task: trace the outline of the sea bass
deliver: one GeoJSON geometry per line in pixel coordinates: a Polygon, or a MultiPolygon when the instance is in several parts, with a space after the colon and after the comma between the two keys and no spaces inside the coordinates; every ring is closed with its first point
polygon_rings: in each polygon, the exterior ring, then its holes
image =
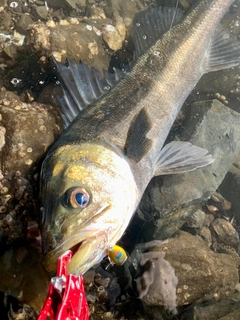
{"type": "Polygon", "coordinates": [[[48,270],[55,271],[58,257],[70,248],[74,254],[67,271],[76,275],[85,272],[108,254],[108,249],[115,245],[126,229],[150,180],[156,175],[186,172],[210,164],[213,160],[206,150],[186,142],[174,141],[164,146],[166,138],[185,100],[204,73],[236,66],[239,62],[240,44],[218,23],[234,0],[202,0],[195,5],[186,16],[177,8],[151,8],[137,14],[133,22],[133,33],[136,47],[135,62],[130,73],[123,77],[115,72],[114,79],[108,74],[102,75],[94,69],[89,69],[83,64],[77,64],[69,60],[67,66],[57,63],[56,67],[61,79],[64,95],[59,99],[66,128],[65,132],[49,151],[42,166],[41,179],[41,196],[43,205],[42,230],[43,251],[45,256],[45,265],[48,270]]]}

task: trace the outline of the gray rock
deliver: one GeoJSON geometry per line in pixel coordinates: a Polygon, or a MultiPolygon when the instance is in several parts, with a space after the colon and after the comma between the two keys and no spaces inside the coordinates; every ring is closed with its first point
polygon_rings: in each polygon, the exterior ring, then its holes
{"type": "Polygon", "coordinates": [[[169,237],[196,211],[196,205],[201,203],[210,197],[210,196],[218,187],[221,183],[234,160],[240,151],[240,127],[239,125],[240,117],[239,113],[233,111],[225,106],[217,100],[194,103],[188,111],[188,115],[184,125],[184,132],[179,134],[177,138],[181,140],[190,140],[192,143],[205,148],[213,155],[214,161],[211,165],[186,174],[158,177],[152,179],[143,197],[139,207],[139,213],[145,220],[154,224],[156,229],[153,237],[163,239],[169,237]]]}
{"type": "Polygon", "coordinates": [[[85,6],[86,4],[86,0],[66,0],[67,3],[73,8],[77,8],[77,6],[85,6]]]}
{"type": "Polygon", "coordinates": [[[210,227],[211,227],[214,232],[220,242],[222,242],[227,245],[235,247],[239,244],[239,236],[236,230],[231,223],[225,220],[226,219],[221,219],[217,218],[212,222],[210,227]]]}
{"type": "Polygon", "coordinates": [[[240,313],[240,297],[238,292],[227,299],[220,301],[213,301],[202,303],[198,303],[193,305],[189,308],[180,316],[180,320],[217,320],[215,319],[222,320],[238,320],[240,313]]]}
{"type": "Polygon", "coordinates": [[[86,4],[86,0],[48,0],[47,2],[49,7],[59,8],[66,9],[71,8],[75,9],[79,6],[85,6],[86,4]]]}
{"type": "Polygon", "coordinates": [[[193,214],[187,222],[187,226],[193,228],[199,229],[203,228],[203,227],[205,223],[205,213],[201,210],[200,209],[193,213],[193,214]]]}
{"type": "Polygon", "coordinates": [[[240,318],[240,309],[236,310],[235,311],[230,313],[227,315],[223,317],[219,318],[219,320],[239,320],[240,318]]]}
{"type": "Polygon", "coordinates": [[[211,233],[208,227],[203,227],[201,230],[199,236],[200,234],[200,236],[204,241],[209,248],[212,244],[212,238],[211,233]]]}
{"type": "Polygon", "coordinates": [[[69,8],[69,5],[67,1],[65,0],[48,0],[47,2],[49,7],[60,8],[65,9],[69,8]]]}
{"type": "Polygon", "coordinates": [[[3,10],[4,11],[0,12],[1,26],[6,28],[7,29],[11,26],[12,22],[11,20],[11,16],[7,11],[3,10]]]}
{"type": "Polygon", "coordinates": [[[122,17],[124,22],[126,26],[131,26],[134,17],[137,12],[145,9],[144,4],[139,0],[132,1],[126,0],[119,1],[115,0],[110,0],[109,3],[109,7],[111,7],[112,11],[116,17],[118,15],[122,17]]]}
{"type": "Polygon", "coordinates": [[[36,12],[39,17],[40,18],[44,20],[47,20],[48,15],[48,11],[46,7],[47,6],[37,6],[36,8],[36,12]]]}
{"type": "Polygon", "coordinates": [[[19,32],[23,34],[26,34],[27,32],[27,28],[28,30],[29,25],[33,23],[33,19],[32,19],[31,15],[27,14],[22,14],[16,24],[16,30],[19,32]]]}

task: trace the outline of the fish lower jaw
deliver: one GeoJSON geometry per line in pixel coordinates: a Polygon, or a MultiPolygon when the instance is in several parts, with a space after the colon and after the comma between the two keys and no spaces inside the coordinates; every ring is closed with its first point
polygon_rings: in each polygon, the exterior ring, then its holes
{"type": "Polygon", "coordinates": [[[89,238],[76,245],[73,248],[69,249],[73,251],[73,255],[71,260],[68,266],[67,270],[69,274],[79,275],[84,273],[93,266],[101,261],[107,254],[107,250],[106,239],[101,237],[93,239],[89,238]]]}
{"type": "Polygon", "coordinates": [[[57,259],[68,250],[71,250],[73,253],[72,259],[68,265],[67,273],[76,275],[83,274],[93,266],[101,261],[108,253],[109,245],[114,245],[120,237],[117,237],[115,231],[111,228],[107,228],[109,229],[102,230],[95,233],[91,232],[87,232],[83,235],[79,236],[69,239],[53,250],[48,253],[46,257],[44,262],[45,266],[48,271],[56,272],[57,264],[57,259]]]}
{"type": "Polygon", "coordinates": [[[112,229],[108,229],[100,232],[98,234],[87,238],[74,246],[70,249],[73,253],[72,259],[68,265],[68,270],[67,268],[68,273],[76,275],[83,274],[96,264],[100,263],[103,258],[108,255],[109,250],[109,246],[115,244],[118,238],[114,239],[116,237],[111,237],[112,229]],[[108,238],[107,234],[110,233],[108,238]]]}

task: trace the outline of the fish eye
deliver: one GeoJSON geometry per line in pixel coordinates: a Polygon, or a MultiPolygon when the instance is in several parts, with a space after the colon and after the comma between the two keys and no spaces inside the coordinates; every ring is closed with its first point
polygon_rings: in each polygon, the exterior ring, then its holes
{"type": "Polygon", "coordinates": [[[63,204],[65,207],[80,208],[85,208],[88,204],[90,199],[90,195],[89,194],[85,188],[78,187],[75,187],[68,189],[65,193],[63,197],[63,204]]]}

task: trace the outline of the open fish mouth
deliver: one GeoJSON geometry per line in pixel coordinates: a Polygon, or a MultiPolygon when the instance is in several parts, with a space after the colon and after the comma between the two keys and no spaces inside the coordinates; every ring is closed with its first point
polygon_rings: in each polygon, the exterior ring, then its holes
{"type": "Polygon", "coordinates": [[[103,225],[100,221],[101,216],[105,214],[112,206],[105,205],[99,210],[98,210],[92,218],[81,226],[81,229],[47,253],[44,260],[44,264],[47,270],[52,271],[56,271],[57,263],[58,258],[68,250],[72,250],[73,254],[72,258],[68,266],[68,273],[78,275],[85,272],[89,269],[95,264],[99,263],[102,259],[107,253],[109,237],[111,234],[111,240],[113,235],[113,230],[110,224],[103,225]]]}
{"type": "Polygon", "coordinates": [[[74,239],[70,239],[53,250],[49,252],[46,256],[44,260],[44,264],[47,270],[52,271],[56,271],[57,263],[58,258],[68,250],[72,250],[73,254],[72,258],[68,266],[68,273],[77,275],[85,272],[95,264],[101,261],[103,257],[107,254],[107,239],[105,231],[101,231],[93,235],[92,232],[88,235],[83,231],[83,235],[74,239]]]}
{"type": "Polygon", "coordinates": [[[68,265],[68,273],[71,274],[77,275],[85,273],[92,266],[97,263],[100,262],[107,253],[107,244],[106,235],[101,234],[101,235],[90,237],[83,241],[78,245],[71,249],[73,251],[73,255],[71,260],[69,264],[68,265]]]}

